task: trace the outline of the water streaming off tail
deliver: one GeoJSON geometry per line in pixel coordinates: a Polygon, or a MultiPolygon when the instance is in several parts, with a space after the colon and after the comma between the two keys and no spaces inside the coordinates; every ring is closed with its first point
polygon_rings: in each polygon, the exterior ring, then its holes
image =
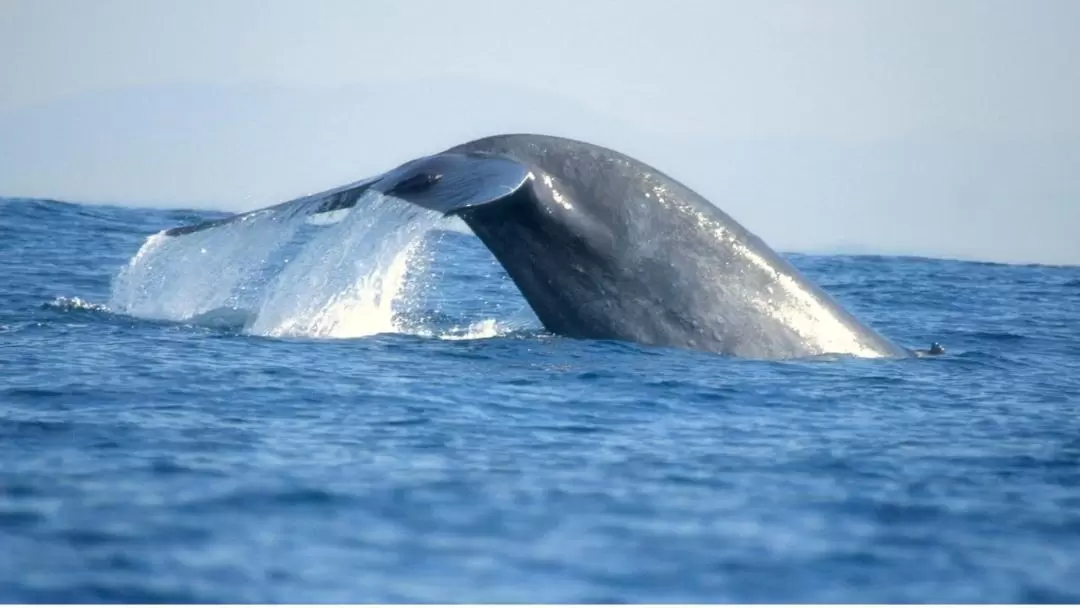
{"type": "MultiPolygon", "coordinates": [[[[345,338],[392,332],[467,338],[494,336],[521,325],[523,301],[489,257],[485,272],[463,278],[484,284],[449,290],[441,284],[457,270],[441,267],[436,258],[442,238],[432,238],[431,228],[446,224],[438,214],[370,191],[351,209],[316,216],[270,212],[179,237],[153,235],[115,279],[110,306],[114,311],[141,317],[207,324],[239,324],[248,333],[270,336],[299,336],[345,338]],[[447,310],[496,313],[510,311],[498,319],[468,314],[439,319],[447,310]],[[478,298],[471,307],[462,298],[478,298]]],[[[454,232],[452,238],[476,240],[454,232]]]]}

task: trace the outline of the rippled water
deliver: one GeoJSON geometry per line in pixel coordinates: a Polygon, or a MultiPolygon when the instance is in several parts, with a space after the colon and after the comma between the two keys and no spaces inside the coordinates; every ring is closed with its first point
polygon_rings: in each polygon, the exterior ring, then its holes
{"type": "Polygon", "coordinates": [[[309,247],[299,273],[268,279],[243,266],[292,253],[268,250],[288,235],[244,233],[206,241],[212,254],[178,261],[176,254],[129,265],[151,233],[218,214],[7,200],[0,207],[0,601],[335,601],[632,601],[1007,602],[1080,601],[1080,268],[1004,265],[897,257],[791,256],[794,263],[874,327],[912,348],[939,341],[949,350],[943,357],[890,361],[837,358],[781,362],[735,360],[703,353],[546,335],[491,256],[474,238],[413,217],[406,233],[394,232],[396,207],[340,224],[317,256],[309,247]]]}

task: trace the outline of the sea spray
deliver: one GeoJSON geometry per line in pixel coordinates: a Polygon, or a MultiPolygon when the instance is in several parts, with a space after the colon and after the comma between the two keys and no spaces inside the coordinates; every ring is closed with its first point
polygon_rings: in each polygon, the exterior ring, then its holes
{"type": "Polygon", "coordinates": [[[540,325],[496,259],[466,230],[460,230],[461,221],[370,191],[353,208],[316,215],[268,212],[180,236],[152,235],[113,281],[109,310],[133,316],[229,329],[266,337],[352,338],[384,333],[403,333],[444,339],[484,339],[540,325]],[[452,286],[464,281],[471,284],[465,291],[452,286]]]}
{"type": "Polygon", "coordinates": [[[409,206],[402,210],[389,203],[404,204],[392,199],[381,199],[380,214],[357,225],[338,225],[324,232],[278,275],[251,331],[259,335],[347,338],[401,331],[395,320],[395,311],[410,304],[405,278],[411,264],[420,264],[425,258],[417,253],[423,246],[425,233],[440,220],[438,215],[409,206]],[[401,210],[412,216],[397,215],[401,210]]]}
{"type": "Polygon", "coordinates": [[[120,272],[113,282],[109,306],[112,310],[143,318],[182,321],[222,308],[257,310],[264,295],[265,282],[259,279],[273,272],[273,267],[287,262],[288,245],[303,224],[302,220],[280,221],[271,216],[228,224],[176,238],[159,233],[149,237],[135,256],[120,272]]]}
{"type": "Polygon", "coordinates": [[[405,295],[405,274],[423,243],[423,235],[440,220],[440,215],[374,192],[366,194],[352,211],[335,214],[334,222],[310,221],[311,216],[282,217],[266,214],[178,237],[153,234],[114,280],[110,308],[133,316],[186,322],[221,309],[251,311],[248,333],[272,336],[351,337],[394,331],[395,301],[405,295]]]}

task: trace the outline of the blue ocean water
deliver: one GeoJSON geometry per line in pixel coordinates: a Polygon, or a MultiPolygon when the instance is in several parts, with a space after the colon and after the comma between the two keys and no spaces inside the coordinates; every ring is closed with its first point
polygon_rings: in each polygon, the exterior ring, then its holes
{"type": "MultiPolygon", "coordinates": [[[[544,333],[487,251],[472,236],[386,211],[359,234],[407,224],[426,235],[417,248],[370,249],[360,237],[331,252],[286,252],[277,281],[255,267],[289,236],[251,227],[175,249],[146,239],[159,230],[222,215],[208,212],[146,210],[29,200],[4,200],[0,213],[0,601],[15,602],[521,602],[1080,602],[1080,268],[1012,265],[879,256],[790,256],[794,263],[868,323],[910,348],[944,343],[946,355],[897,361],[837,357],[781,362],[735,360],[705,353],[559,338],[544,333]],[[255,299],[266,304],[254,320],[248,308],[255,299]]],[[[378,233],[402,244],[417,233],[378,233]]]]}

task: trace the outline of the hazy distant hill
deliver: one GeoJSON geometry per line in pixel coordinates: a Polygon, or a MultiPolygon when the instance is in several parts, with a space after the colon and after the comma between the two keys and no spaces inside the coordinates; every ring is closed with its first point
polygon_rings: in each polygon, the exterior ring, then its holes
{"type": "Polygon", "coordinates": [[[410,158],[493,133],[530,131],[573,137],[616,148],[644,160],[700,191],[779,249],[800,250],[850,250],[922,253],[994,260],[1080,263],[1080,240],[1073,235],[1080,222],[1079,142],[1064,140],[1058,142],[981,140],[961,135],[859,143],[824,140],[737,140],[665,137],[647,124],[627,124],[541,89],[543,82],[515,88],[463,81],[439,80],[416,84],[385,82],[325,92],[249,87],[161,87],[102,92],[0,115],[0,195],[247,210],[378,173],[410,158]]]}
{"type": "Polygon", "coordinates": [[[399,161],[493,132],[533,130],[596,138],[599,133],[622,134],[628,129],[554,96],[534,91],[484,87],[473,83],[440,81],[429,85],[388,83],[323,92],[311,92],[277,88],[160,87],[114,91],[33,107],[0,119],[0,187],[4,194],[55,196],[65,198],[117,198],[189,204],[204,201],[235,208],[276,200],[310,189],[328,187],[385,169],[399,161]]]}

